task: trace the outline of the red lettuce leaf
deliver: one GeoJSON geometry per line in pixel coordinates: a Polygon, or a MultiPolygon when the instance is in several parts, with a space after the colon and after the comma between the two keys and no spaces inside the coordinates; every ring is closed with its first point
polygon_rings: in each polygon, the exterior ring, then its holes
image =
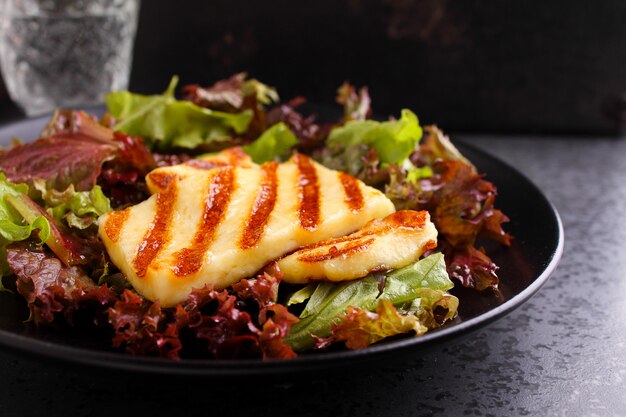
{"type": "Polygon", "coordinates": [[[255,301],[259,308],[258,317],[258,325],[254,332],[258,338],[258,344],[264,358],[291,358],[296,356],[292,348],[283,341],[284,337],[288,335],[292,325],[300,320],[286,309],[284,305],[276,304],[278,289],[282,274],[278,271],[274,271],[272,275],[266,272],[254,279],[245,279],[231,286],[239,299],[255,301]]]}
{"type": "Polygon", "coordinates": [[[448,273],[453,278],[459,281],[463,286],[476,289],[480,291],[488,289],[497,290],[499,280],[496,273],[498,268],[494,262],[488,256],[483,249],[478,249],[473,246],[469,245],[458,248],[443,244],[442,251],[445,256],[448,273]]]}
{"type": "Polygon", "coordinates": [[[344,107],[344,116],[341,121],[344,123],[351,120],[366,120],[372,115],[371,102],[367,87],[362,87],[357,93],[356,88],[347,82],[345,82],[338,88],[336,102],[344,107]]]}
{"type": "MultiPolygon", "coordinates": [[[[489,239],[505,245],[510,245],[511,237],[502,227],[509,220],[502,212],[494,207],[497,194],[496,187],[477,173],[473,167],[457,157],[450,156],[450,159],[440,159],[443,151],[439,151],[437,159],[432,163],[433,175],[414,182],[408,181],[406,171],[399,167],[390,166],[386,169],[390,179],[385,189],[386,194],[394,203],[398,209],[428,210],[439,232],[439,245],[437,249],[445,254],[449,274],[466,286],[480,290],[498,288],[497,267],[484,251],[476,249],[476,243],[479,238],[489,239]]],[[[430,159],[430,154],[413,155],[414,163],[419,164],[425,163],[421,158],[430,159]]],[[[448,155],[454,155],[448,151],[448,155]]]]}
{"type": "Polygon", "coordinates": [[[17,277],[17,290],[25,299],[31,312],[31,319],[37,324],[51,324],[62,319],[69,324],[73,323],[75,314],[90,312],[93,319],[97,319],[98,312],[102,312],[117,299],[117,295],[104,286],[98,286],[89,278],[81,267],[74,266],[70,267],[63,265],[59,259],[50,254],[44,252],[42,248],[32,244],[24,243],[10,245],[7,249],[7,261],[17,277]]]}
{"type": "Polygon", "coordinates": [[[119,209],[131,205],[137,204],[146,199],[150,196],[145,181],[145,177],[141,175],[137,171],[123,172],[118,172],[113,168],[105,168],[98,179],[98,184],[101,188],[103,192],[109,199],[113,209],[119,209]]]}
{"type": "Polygon", "coordinates": [[[186,162],[193,158],[189,155],[184,153],[174,154],[166,154],[154,152],[152,154],[155,160],[157,167],[161,167],[170,166],[181,164],[186,162]]]}
{"type": "Polygon", "coordinates": [[[510,245],[512,237],[509,233],[504,231],[503,224],[509,221],[509,218],[500,210],[492,207],[489,214],[484,217],[481,229],[478,236],[479,237],[495,241],[508,246],[510,245]]]}
{"type": "Polygon", "coordinates": [[[263,359],[274,358],[284,358],[282,359],[292,358],[297,356],[291,347],[284,342],[284,337],[288,335],[290,330],[291,326],[300,320],[288,311],[286,307],[280,304],[275,304],[262,309],[263,315],[266,319],[262,326],[262,330],[258,334],[259,344],[263,353],[263,359]]]}
{"type": "Polygon", "coordinates": [[[16,182],[30,182],[37,178],[45,180],[48,186],[63,191],[72,183],[78,191],[87,191],[93,188],[98,177],[103,163],[114,158],[120,145],[113,138],[113,131],[99,124],[95,118],[81,111],[57,111],[46,127],[43,129],[41,138],[31,143],[17,145],[4,152],[0,153],[0,170],[4,171],[10,180],[16,182]]]}
{"type": "Polygon", "coordinates": [[[157,167],[155,159],[152,154],[144,144],[142,138],[129,135],[119,132],[114,132],[114,139],[119,145],[116,161],[118,170],[129,170],[136,171],[143,176],[157,167]]]}
{"type": "Polygon", "coordinates": [[[15,146],[7,151],[0,153],[0,170],[4,171],[10,181],[31,182],[36,179],[43,179],[48,187],[63,191],[72,183],[78,192],[91,190],[98,180],[107,195],[113,196],[115,208],[122,204],[117,203],[138,202],[147,197],[143,176],[157,166],[155,159],[140,138],[114,132],[101,124],[91,116],[79,111],[58,111],[41,134],[45,135],[34,142],[15,146]]]}
{"type": "Polygon", "coordinates": [[[240,299],[252,299],[258,304],[259,308],[265,308],[275,303],[278,295],[278,288],[281,278],[265,273],[254,279],[244,279],[232,285],[233,290],[240,299]]]}
{"type": "Polygon", "coordinates": [[[448,242],[456,247],[474,244],[477,237],[484,231],[491,237],[504,244],[510,244],[510,235],[501,229],[502,223],[509,220],[500,211],[493,208],[496,196],[496,188],[491,182],[484,180],[482,176],[475,173],[471,167],[461,161],[443,161],[435,164],[434,169],[435,173],[434,182],[436,190],[431,200],[428,204],[435,223],[440,233],[444,234],[448,242]]]}
{"type": "Polygon", "coordinates": [[[0,170],[6,173],[8,179],[14,182],[29,182],[35,179],[44,179],[48,186],[61,191],[66,189],[70,184],[74,184],[77,191],[87,191],[93,188],[100,173],[102,164],[106,161],[115,158],[116,147],[114,143],[105,143],[77,133],[70,135],[61,135],[42,138],[34,142],[16,146],[7,151],[0,154],[0,170]]]}
{"type": "Polygon", "coordinates": [[[299,320],[283,306],[273,303],[279,279],[267,275],[241,283],[237,288],[246,302],[226,290],[218,291],[208,288],[193,291],[188,300],[174,309],[162,309],[158,302],[149,302],[126,288],[120,296],[105,285],[97,286],[85,272],[83,268],[78,266],[67,267],[57,258],[35,245],[22,242],[8,246],[7,260],[17,277],[16,288],[29,305],[32,320],[38,325],[74,325],[79,314],[82,321],[103,330],[109,324],[113,330],[112,346],[135,355],[147,355],[178,359],[182,355],[221,358],[291,358],[297,354],[282,340],[288,334],[292,324],[299,320]],[[256,305],[253,309],[247,301],[251,301],[256,305]]]}
{"type": "Polygon", "coordinates": [[[135,355],[148,355],[164,357],[172,359],[178,359],[182,345],[178,336],[178,330],[176,324],[160,306],[158,302],[145,301],[133,291],[125,290],[118,301],[107,311],[109,323],[113,326],[115,333],[112,340],[113,347],[122,347],[128,352],[135,355]]]}
{"type": "Polygon", "coordinates": [[[115,132],[113,137],[118,145],[118,150],[116,156],[113,160],[105,162],[98,183],[111,202],[112,207],[117,208],[139,203],[150,196],[145,182],[145,175],[158,166],[153,155],[144,144],[140,137],[135,137],[119,132],[115,132]]]}
{"type": "Polygon", "coordinates": [[[255,333],[257,329],[252,322],[250,314],[239,309],[236,297],[228,294],[226,290],[218,291],[209,288],[194,290],[185,304],[176,307],[176,324],[180,329],[184,329],[191,333],[195,339],[203,342],[194,349],[201,352],[209,353],[211,357],[223,359],[241,357],[256,357],[260,355],[257,337],[255,333]]]}
{"type": "Polygon", "coordinates": [[[227,79],[221,80],[217,82],[211,87],[202,87],[196,84],[188,85],[183,87],[183,98],[199,106],[221,111],[232,112],[236,112],[242,110],[245,96],[243,89],[244,82],[246,78],[246,73],[238,73],[227,79]]]}
{"type": "Polygon", "coordinates": [[[283,306],[275,303],[280,278],[265,274],[255,279],[243,280],[233,286],[234,295],[225,290],[217,291],[209,287],[193,291],[186,302],[176,307],[176,324],[184,341],[186,354],[206,356],[207,351],[212,357],[221,359],[234,358],[291,358],[297,354],[283,341],[292,326],[298,319],[283,306]]]}
{"type": "Polygon", "coordinates": [[[41,132],[40,137],[60,136],[67,135],[80,134],[101,142],[105,144],[109,143],[111,139],[111,130],[107,127],[101,125],[95,117],[82,111],[66,110],[57,110],[51,119],[41,132]]]}
{"type": "Polygon", "coordinates": [[[295,110],[307,101],[302,97],[296,97],[287,103],[273,108],[267,114],[267,122],[268,126],[272,126],[277,123],[284,122],[289,128],[292,133],[298,138],[299,142],[298,148],[303,151],[310,151],[323,145],[329,131],[330,126],[321,125],[317,124],[315,115],[304,116],[299,112],[295,110]]]}

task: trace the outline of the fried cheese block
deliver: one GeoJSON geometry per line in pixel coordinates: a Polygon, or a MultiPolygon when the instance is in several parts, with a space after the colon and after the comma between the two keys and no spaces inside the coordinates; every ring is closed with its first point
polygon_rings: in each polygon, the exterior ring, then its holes
{"type": "Polygon", "coordinates": [[[363,277],[372,272],[401,268],[416,262],[424,252],[437,246],[437,231],[427,211],[417,211],[403,210],[389,215],[383,219],[376,219],[371,221],[358,231],[349,235],[319,242],[303,248],[276,262],[283,275],[283,280],[288,283],[301,284],[316,280],[337,281],[346,281],[363,277]]]}
{"type": "Polygon", "coordinates": [[[185,300],[193,289],[211,285],[217,288],[225,288],[245,277],[250,277],[270,262],[300,247],[327,239],[352,233],[373,219],[383,217],[395,211],[393,204],[383,193],[366,185],[349,175],[323,167],[304,155],[296,154],[286,163],[269,162],[261,165],[251,164],[245,166],[227,165],[204,169],[188,164],[159,170],[173,174],[167,181],[154,185],[150,189],[156,191],[148,200],[124,210],[108,213],[100,218],[99,234],[113,262],[127,277],[137,292],[151,300],[159,300],[164,307],[171,306],[185,300]]]}

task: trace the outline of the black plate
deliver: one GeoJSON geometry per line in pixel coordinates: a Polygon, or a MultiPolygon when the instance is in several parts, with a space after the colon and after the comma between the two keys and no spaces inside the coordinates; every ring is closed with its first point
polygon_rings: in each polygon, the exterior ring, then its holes
{"type": "MultiPolygon", "coordinates": [[[[22,322],[28,316],[23,301],[13,294],[0,293],[0,345],[25,353],[54,360],[118,370],[135,371],[175,375],[233,376],[273,375],[333,368],[381,358],[396,358],[415,353],[420,350],[435,347],[480,328],[512,311],[523,303],[543,285],[555,268],[561,256],[563,247],[563,234],[561,221],[555,209],[538,188],[519,172],[495,158],[465,143],[459,143],[457,147],[498,187],[499,195],[496,205],[512,219],[506,229],[515,237],[511,247],[489,246],[489,253],[500,267],[501,295],[481,295],[471,291],[457,290],[460,298],[459,319],[443,328],[415,338],[405,338],[377,344],[364,350],[327,352],[303,355],[293,360],[188,360],[172,361],[158,358],[136,357],[106,350],[106,342],[88,334],[62,333],[37,329],[22,322]]],[[[7,145],[13,136],[27,140],[36,138],[47,117],[17,122],[0,128],[0,144],[7,145]]]]}

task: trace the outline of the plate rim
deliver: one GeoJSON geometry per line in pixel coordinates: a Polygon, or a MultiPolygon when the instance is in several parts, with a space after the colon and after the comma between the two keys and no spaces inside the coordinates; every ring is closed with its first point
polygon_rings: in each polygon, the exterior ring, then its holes
{"type": "MultiPolygon", "coordinates": [[[[564,247],[564,233],[562,221],[557,209],[537,185],[515,167],[486,151],[471,144],[465,139],[456,139],[455,143],[467,148],[481,157],[501,165],[527,183],[542,199],[552,216],[552,220],[557,227],[556,246],[547,263],[541,266],[542,271],[529,285],[509,299],[485,312],[469,319],[427,333],[418,337],[401,339],[374,345],[360,350],[345,350],[304,355],[291,359],[236,359],[232,360],[190,359],[173,360],[164,358],[135,356],[126,353],[78,347],[47,341],[0,329],[0,345],[17,353],[54,361],[119,371],[178,376],[194,376],[213,377],[270,375],[326,369],[374,359],[390,351],[403,352],[412,349],[426,349],[444,341],[457,338],[484,327],[520,307],[545,284],[556,268],[562,256],[564,247]]],[[[16,130],[37,122],[45,123],[49,114],[35,118],[28,118],[0,125],[0,130],[16,130]]]]}

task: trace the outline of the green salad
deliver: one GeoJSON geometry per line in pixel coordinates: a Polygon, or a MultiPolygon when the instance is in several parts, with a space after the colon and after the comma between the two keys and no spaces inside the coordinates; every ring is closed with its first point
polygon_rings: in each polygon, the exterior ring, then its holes
{"type": "MultiPolygon", "coordinates": [[[[174,76],[163,94],[141,95],[122,90],[106,95],[106,113],[100,117],[77,110],[57,110],[35,141],[14,144],[0,152],[0,289],[23,300],[31,312],[24,326],[47,327],[71,332],[96,331],[110,342],[106,348],[135,354],[171,358],[290,358],[311,352],[333,349],[360,349],[389,338],[417,337],[454,321],[460,301],[454,294],[454,286],[470,287],[475,295],[498,288],[497,266],[480,244],[486,239],[509,246],[511,237],[502,229],[507,217],[495,207],[496,190],[437,126],[421,126],[415,113],[407,108],[384,120],[373,119],[368,88],[357,89],[346,82],[337,90],[337,119],[319,121],[314,114],[301,114],[302,97],[282,103],[275,89],[240,73],[207,87],[189,84],[178,90],[178,78],[174,76]],[[281,168],[293,165],[301,170],[292,195],[300,202],[300,216],[311,215],[318,223],[295,225],[294,244],[281,252],[273,242],[265,244],[278,252],[257,268],[227,281],[210,262],[221,248],[212,244],[223,232],[219,228],[233,208],[218,209],[218,202],[230,199],[213,179],[219,173],[239,176],[244,168],[265,175],[280,172],[274,183],[288,181],[281,168]],[[206,197],[203,226],[187,244],[204,249],[199,255],[190,249],[176,252],[183,263],[203,260],[189,276],[205,275],[204,284],[185,290],[183,297],[171,303],[144,288],[169,285],[180,293],[185,277],[177,268],[167,278],[151,271],[143,278],[138,259],[149,257],[145,267],[156,269],[153,258],[176,242],[175,234],[191,227],[180,215],[182,197],[196,178],[213,181],[206,197]],[[368,194],[384,200],[395,213],[419,213],[436,227],[437,234],[417,252],[402,245],[373,250],[377,237],[405,233],[408,225],[385,223],[373,215],[348,230],[359,209],[368,204],[368,194]],[[359,195],[341,197],[354,208],[337,214],[347,217],[341,232],[323,232],[324,212],[306,205],[332,195],[311,180],[327,181],[323,175],[341,179],[344,189],[359,195]],[[293,278],[281,261],[293,256],[302,265],[305,253],[315,257],[315,267],[324,272],[346,264],[356,254],[374,262],[364,271],[338,278],[311,270],[293,278]],[[139,243],[131,247],[124,239],[145,223],[139,243]],[[376,260],[383,256],[404,259],[396,264],[376,260]],[[176,201],[165,198],[174,193],[172,183],[179,187],[176,201]]],[[[277,184],[273,190],[262,178],[259,186],[250,188],[271,208],[253,206],[246,226],[256,234],[232,269],[247,271],[245,251],[263,244],[264,234],[285,232],[251,226],[252,217],[271,223],[277,184]]]]}

